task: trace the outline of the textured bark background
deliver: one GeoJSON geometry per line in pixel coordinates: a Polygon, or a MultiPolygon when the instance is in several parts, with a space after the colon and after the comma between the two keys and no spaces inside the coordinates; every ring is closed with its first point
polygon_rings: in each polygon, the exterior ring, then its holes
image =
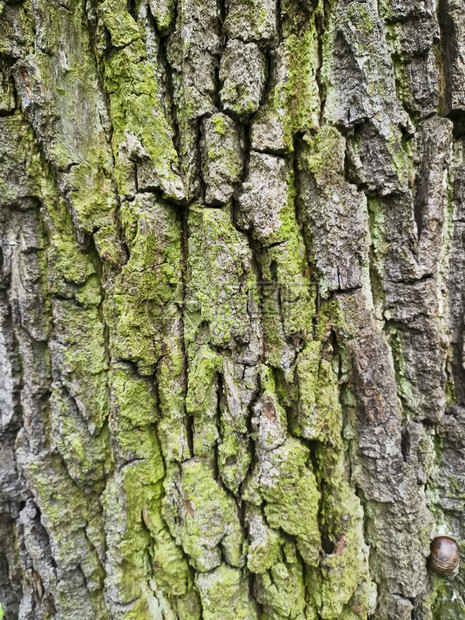
{"type": "Polygon", "coordinates": [[[465,293],[465,5],[459,0],[295,0],[5,0],[0,4],[0,599],[7,619],[255,619],[452,619],[465,617],[465,570],[452,580],[432,576],[427,566],[430,540],[443,533],[465,542],[465,376],[463,360],[465,293]]]}

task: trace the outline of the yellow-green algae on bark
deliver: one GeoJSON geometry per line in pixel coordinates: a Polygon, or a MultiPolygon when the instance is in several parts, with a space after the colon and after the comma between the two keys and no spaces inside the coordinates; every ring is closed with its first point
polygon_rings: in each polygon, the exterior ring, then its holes
{"type": "Polygon", "coordinates": [[[465,255],[463,249],[463,66],[465,11],[454,2],[316,2],[253,0],[210,1],[27,0],[0,3],[0,519],[0,614],[10,618],[118,619],[287,618],[294,620],[457,618],[464,610],[462,569],[454,581],[428,577],[429,542],[436,533],[453,535],[463,547],[463,452],[465,420],[462,357],[465,255]]]}

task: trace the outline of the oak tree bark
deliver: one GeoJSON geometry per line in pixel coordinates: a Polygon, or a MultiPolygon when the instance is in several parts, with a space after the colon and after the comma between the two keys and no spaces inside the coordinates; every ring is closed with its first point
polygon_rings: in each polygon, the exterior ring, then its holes
{"type": "Polygon", "coordinates": [[[174,619],[439,620],[465,618],[465,572],[450,579],[433,576],[427,562],[431,538],[444,533],[465,544],[465,375],[463,357],[465,294],[465,7],[460,0],[106,0],[2,0],[0,10],[0,601],[7,619],[174,619]]]}

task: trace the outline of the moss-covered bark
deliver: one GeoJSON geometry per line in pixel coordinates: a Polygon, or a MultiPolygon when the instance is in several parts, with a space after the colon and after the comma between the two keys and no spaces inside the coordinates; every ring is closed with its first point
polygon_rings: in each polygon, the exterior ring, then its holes
{"type": "Polygon", "coordinates": [[[449,580],[432,575],[426,562],[432,537],[449,534],[465,547],[465,377],[463,355],[465,268],[464,246],[465,10],[459,1],[349,0],[130,0],[0,0],[0,602],[7,620],[180,619],[445,620],[465,617],[465,572],[449,580]]]}

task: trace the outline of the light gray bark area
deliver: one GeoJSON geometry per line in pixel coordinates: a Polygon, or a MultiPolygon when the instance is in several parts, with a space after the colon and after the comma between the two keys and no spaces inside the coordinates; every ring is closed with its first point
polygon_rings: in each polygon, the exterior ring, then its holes
{"type": "Polygon", "coordinates": [[[465,144],[465,7],[460,0],[334,0],[228,0],[218,3],[207,0],[7,0],[0,3],[0,603],[8,620],[178,619],[405,620],[452,620],[465,617],[465,575],[462,565],[454,578],[435,577],[427,565],[432,538],[452,535],[465,550],[465,144]]]}

